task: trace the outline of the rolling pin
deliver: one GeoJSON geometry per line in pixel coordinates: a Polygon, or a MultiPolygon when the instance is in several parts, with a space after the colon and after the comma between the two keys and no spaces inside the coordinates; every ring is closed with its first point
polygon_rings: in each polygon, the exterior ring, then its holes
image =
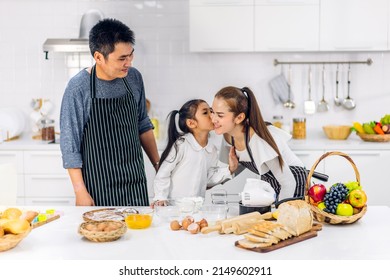
{"type": "Polygon", "coordinates": [[[223,234],[226,231],[230,231],[234,222],[241,222],[255,219],[259,220],[264,219],[269,216],[268,213],[263,214],[263,215],[258,212],[250,212],[252,213],[248,213],[231,218],[219,221],[217,221],[215,225],[202,228],[201,231],[204,235],[205,234],[216,231],[223,234]]]}

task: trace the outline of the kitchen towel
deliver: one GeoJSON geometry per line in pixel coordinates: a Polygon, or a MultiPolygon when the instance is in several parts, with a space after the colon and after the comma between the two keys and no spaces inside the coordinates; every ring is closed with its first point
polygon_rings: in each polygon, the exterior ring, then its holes
{"type": "MultiPolygon", "coordinates": [[[[288,99],[289,95],[289,85],[284,75],[285,74],[279,74],[279,75],[273,78],[269,83],[271,90],[272,96],[276,104],[282,103],[281,104],[285,103],[288,99]]],[[[292,102],[293,98],[294,100],[292,90],[290,93],[290,99],[292,102]]]]}

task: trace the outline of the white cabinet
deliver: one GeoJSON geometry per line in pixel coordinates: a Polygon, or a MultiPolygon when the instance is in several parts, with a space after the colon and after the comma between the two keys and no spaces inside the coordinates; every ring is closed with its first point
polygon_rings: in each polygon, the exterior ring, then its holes
{"type": "Polygon", "coordinates": [[[253,51],[253,30],[254,26],[253,0],[190,0],[190,51],[195,52],[246,52],[253,51]]]}
{"type": "Polygon", "coordinates": [[[281,0],[255,0],[255,8],[254,25],[255,37],[254,41],[255,47],[255,51],[314,51],[319,50],[319,0],[299,0],[295,1],[281,0]]]}
{"type": "Polygon", "coordinates": [[[75,205],[75,198],[72,185],[69,177],[66,171],[62,166],[62,157],[60,151],[45,151],[24,151],[24,171],[25,193],[25,205],[75,205]]]}
{"type": "Polygon", "coordinates": [[[24,184],[24,179],[23,172],[24,174],[23,163],[23,152],[21,151],[11,151],[6,150],[8,151],[0,151],[0,164],[12,164],[16,167],[17,173],[17,204],[24,204],[24,197],[25,193],[24,184]]]}
{"type": "Polygon", "coordinates": [[[388,45],[388,20],[389,16],[388,11],[388,0],[328,0],[321,1],[320,18],[320,51],[333,51],[362,50],[367,51],[382,50],[386,50],[388,45]]]}
{"type": "MultiPolygon", "coordinates": [[[[345,152],[354,162],[360,175],[360,181],[363,188],[366,192],[368,197],[368,205],[386,205],[390,206],[390,189],[385,179],[388,173],[388,168],[390,160],[390,150],[369,150],[363,151],[349,150],[345,150],[341,152],[345,152]]],[[[330,177],[329,182],[337,182],[354,181],[356,177],[355,172],[351,164],[345,159],[339,156],[333,156],[325,159],[325,169],[330,177]]]]}

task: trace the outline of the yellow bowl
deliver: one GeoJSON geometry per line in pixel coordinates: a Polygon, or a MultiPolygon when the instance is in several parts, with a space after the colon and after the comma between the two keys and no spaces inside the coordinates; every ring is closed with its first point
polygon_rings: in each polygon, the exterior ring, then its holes
{"type": "Polygon", "coordinates": [[[139,213],[131,213],[126,216],[125,219],[126,224],[128,228],[133,229],[144,229],[150,227],[152,223],[154,210],[149,208],[147,209],[137,209],[139,213]]]}
{"type": "Polygon", "coordinates": [[[351,133],[351,126],[343,125],[326,125],[328,126],[323,126],[323,130],[325,134],[329,139],[334,140],[346,140],[349,136],[351,133]]]}

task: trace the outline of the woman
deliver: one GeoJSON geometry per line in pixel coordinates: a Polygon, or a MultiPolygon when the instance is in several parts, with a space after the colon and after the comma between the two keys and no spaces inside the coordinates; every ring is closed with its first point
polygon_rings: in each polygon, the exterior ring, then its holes
{"type": "Polygon", "coordinates": [[[241,88],[230,86],[221,89],[215,96],[212,107],[213,113],[212,118],[216,134],[224,134],[220,157],[221,161],[228,162],[228,154],[236,155],[235,165],[230,164],[231,170],[235,170],[236,174],[241,172],[245,168],[249,169],[260,176],[262,180],[266,181],[271,184],[278,196],[278,200],[294,197],[299,197],[304,195],[305,184],[306,180],[306,171],[302,162],[291,150],[286,143],[292,137],[282,130],[271,125],[263,120],[260,110],[253,92],[247,87],[241,88]]]}

